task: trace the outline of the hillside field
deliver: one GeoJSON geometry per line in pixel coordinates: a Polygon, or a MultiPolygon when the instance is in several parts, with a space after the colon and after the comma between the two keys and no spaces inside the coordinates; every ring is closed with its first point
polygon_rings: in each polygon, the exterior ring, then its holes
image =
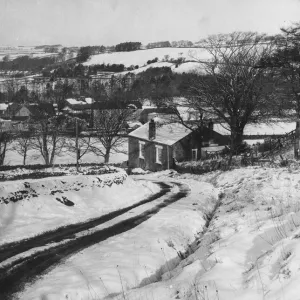
{"type": "Polygon", "coordinates": [[[82,65],[88,66],[92,65],[105,63],[106,64],[123,64],[127,67],[134,65],[138,65],[141,67],[146,65],[148,60],[151,60],[157,57],[161,62],[167,54],[170,58],[177,59],[183,57],[187,60],[193,60],[197,59],[206,60],[210,58],[208,52],[202,49],[192,48],[153,48],[155,49],[140,50],[128,52],[119,52],[100,54],[92,56],[88,61],[82,65]]]}

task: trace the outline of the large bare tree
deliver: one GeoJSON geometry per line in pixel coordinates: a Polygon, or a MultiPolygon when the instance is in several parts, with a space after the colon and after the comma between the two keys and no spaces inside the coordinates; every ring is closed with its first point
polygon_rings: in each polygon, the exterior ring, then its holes
{"type": "Polygon", "coordinates": [[[196,110],[202,115],[209,114],[213,116],[226,125],[230,131],[232,151],[237,151],[241,145],[244,129],[247,124],[251,122],[257,122],[271,116],[273,107],[272,102],[273,98],[271,96],[273,81],[264,68],[260,68],[259,64],[264,57],[269,55],[272,50],[272,43],[266,42],[265,36],[250,32],[236,32],[229,34],[213,35],[201,41],[201,45],[207,50],[210,55],[211,59],[205,61],[197,60],[201,64],[201,68],[205,74],[192,77],[188,87],[188,97],[183,105],[187,106],[196,110]]]}

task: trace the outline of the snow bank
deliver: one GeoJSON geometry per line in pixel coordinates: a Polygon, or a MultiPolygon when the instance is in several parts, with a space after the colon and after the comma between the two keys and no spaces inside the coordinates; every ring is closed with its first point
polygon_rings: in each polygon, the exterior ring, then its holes
{"type": "Polygon", "coordinates": [[[203,238],[196,252],[181,262],[179,266],[171,272],[172,278],[131,291],[126,295],[126,299],[146,299],[150,297],[155,300],[180,299],[209,299],[254,300],[264,299],[273,300],[281,299],[290,300],[298,299],[300,275],[299,269],[300,249],[300,218],[299,189],[300,175],[298,170],[251,167],[227,172],[217,172],[203,176],[185,174],[186,178],[197,178],[211,182],[218,186],[223,195],[222,205],[218,209],[211,223],[208,231],[203,238]]]}
{"type": "Polygon", "coordinates": [[[0,227],[1,243],[22,239],[62,226],[101,216],[110,212],[130,205],[141,200],[150,194],[159,190],[157,186],[150,183],[136,182],[127,176],[123,170],[122,172],[95,176],[91,175],[86,176],[82,175],[78,176],[73,175],[62,177],[44,178],[46,179],[7,182],[1,183],[0,190],[0,227]]]}

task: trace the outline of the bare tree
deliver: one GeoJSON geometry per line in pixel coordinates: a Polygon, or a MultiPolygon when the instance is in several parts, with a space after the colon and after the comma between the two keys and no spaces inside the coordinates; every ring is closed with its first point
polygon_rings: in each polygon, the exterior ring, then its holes
{"type": "Polygon", "coordinates": [[[32,149],[37,150],[42,157],[46,165],[53,165],[54,159],[58,156],[62,155],[63,150],[66,144],[66,137],[62,135],[65,123],[65,117],[61,115],[57,116],[48,116],[44,114],[36,119],[31,121],[31,126],[34,133],[34,138],[32,141],[32,149]]]}
{"type": "Polygon", "coordinates": [[[93,152],[92,149],[95,145],[95,143],[91,137],[92,136],[85,136],[81,131],[88,127],[86,126],[88,125],[86,121],[76,117],[68,117],[68,126],[70,129],[70,124],[73,135],[66,141],[66,148],[70,154],[75,154],[77,170],[78,170],[80,161],[83,157],[85,155],[91,152],[93,152]]]}
{"type": "Polygon", "coordinates": [[[235,32],[231,34],[210,36],[201,42],[202,46],[207,50],[211,57],[209,61],[198,61],[204,67],[205,75],[198,75],[193,77],[189,85],[188,90],[189,95],[183,105],[190,107],[198,111],[201,115],[206,114],[211,114],[221,122],[225,123],[231,133],[231,150],[234,151],[238,150],[242,142],[243,132],[246,125],[251,122],[257,122],[272,115],[271,93],[273,82],[264,69],[259,67],[260,61],[272,51],[272,45],[264,43],[264,35],[260,35],[250,32],[235,32]]]}
{"type": "Polygon", "coordinates": [[[300,23],[297,23],[287,28],[281,28],[282,35],[274,36],[273,38],[277,45],[276,51],[264,60],[262,61],[262,65],[272,72],[273,76],[278,78],[277,92],[283,100],[283,106],[286,108],[293,109],[296,113],[297,117],[300,118],[300,23]]]}
{"type": "Polygon", "coordinates": [[[8,132],[0,132],[0,165],[1,167],[4,163],[5,157],[8,150],[8,147],[11,141],[12,141],[12,137],[10,133],[8,132]]]}
{"type": "Polygon", "coordinates": [[[123,134],[125,130],[126,123],[132,114],[133,114],[134,110],[130,109],[123,109],[120,108],[116,109],[99,110],[95,111],[95,118],[94,123],[96,131],[96,141],[100,143],[99,147],[93,146],[92,148],[93,152],[98,155],[104,157],[105,163],[109,163],[110,155],[113,153],[125,153],[123,148],[124,144],[124,138],[123,134]]]}
{"type": "Polygon", "coordinates": [[[12,150],[17,152],[18,154],[22,156],[23,160],[23,165],[26,165],[26,161],[28,154],[28,152],[31,148],[32,150],[32,141],[33,137],[31,132],[30,131],[26,131],[18,134],[14,140],[12,147],[12,150]]]}

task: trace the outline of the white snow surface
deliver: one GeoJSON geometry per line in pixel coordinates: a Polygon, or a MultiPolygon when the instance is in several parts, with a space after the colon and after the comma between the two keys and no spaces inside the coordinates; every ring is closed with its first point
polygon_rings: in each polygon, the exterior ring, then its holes
{"type": "MultiPolygon", "coordinates": [[[[296,128],[296,123],[294,122],[272,121],[273,122],[264,123],[252,124],[254,123],[248,124],[246,125],[244,131],[244,135],[264,135],[264,134],[268,135],[273,134],[282,135],[290,132],[296,128]]],[[[227,124],[215,124],[214,126],[214,130],[219,133],[225,135],[226,135],[230,134],[230,130],[227,128],[229,128],[227,124]]]]}
{"type": "Polygon", "coordinates": [[[173,63],[169,62],[157,62],[139,68],[131,71],[126,71],[118,73],[118,75],[124,75],[129,73],[138,74],[145,71],[150,68],[155,68],[170,67],[171,69],[174,73],[198,73],[204,70],[201,68],[201,64],[197,62],[189,62],[183,63],[177,66],[173,63]]]}
{"type": "MultiPolygon", "coordinates": [[[[251,167],[222,173],[216,172],[202,176],[189,174],[177,176],[189,180],[204,180],[214,183],[224,195],[221,205],[216,212],[208,231],[202,239],[198,250],[180,263],[171,273],[171,280],[167,272],[162,276],[164,280],[141,288],[127,290],[126,299],[153,299],[157,300],[178,299],[205,299],[258,300],[262,299],[275,300],[293,300],[299,298],[299,286],[300,274],[299,269],[300,247],[300,207],[298,195],[300,176],[298,168],[282,169],[251,167]]],[[[113,299],[122,299],[118,296],[113,299]]]]}
{"type": "Polygon", "coordinates": [[[150,68],[158,68],[167,67],[171,67],[175,64],[168,62],[157,62],[155,63],[147,64],[147,65],[131,71],[126,71],[118,73],[118,75],[124,75],[129,73],[138,74],[145,71],[150,68]]]}
{"type": "MultiPolygon", "coordinates": [[[[117,149],[121,150],[118,152],[112,151],[110,157],[110,163],[121,163],[129,158],[127,153],[128,145],[127,138],[124,138],[124,144],[117,149]]],[[[57,164],[72,164],[76,163],[75,152],[63,151],[60,155],[56,156],[54,163],[57,164]]],[[[15,151],[7,151],[5,158],[5,165],[23,165],[23,160],[22,156],[15,151]]],[[[44,162],[40,154],[37,150],[28,150],[28,156],[26,160],[26,164],[43,164],[44,162]]],[[[104,162],[104,158],[93,153],[89,152],[82,157],[81,162],[84,163],[100,163],[104,162]]],[[[99,143],[98,142],[98,147],[104,149],[99,143]]],[[[11,147],[15,146],[12,142],[11,147]]]]}
{"type": "MultiPolygon", "coordinates": [[[[261,300],[299,300],[300,262],[300,209],[299,196],[300,180],[299,163],[287,168],[248,167],[225,172],[214,172],[203,175],[178,174],[174,171],[166,171],[144,175],[135,176],[136,179],[141,178],[152,180],[178,181],[190,185],[191,191],[188,196],[164,208],[148,220],[131,230],[88,248],[68,258],[60,265],[27,287],[19,299],[84,299],[124,299],[128,300],[143,299],[161,300],[178,299],[196,300],[200,299],[261,300]],[[202,235],[198,234],[204,230],[205,219],[204,215],[213,209],[219,194],[222,200],[211,221],[208,230],[202,235]],[[195,252],[183,260],[178,259],[177,251],[183,251],[195,238],[199,238],[195,252]],[[165,266],[158,272],[161,266],[165,266]]],[[[112,220],[107,226],[119,220],[112,220]]],[[[138,210],[129,215],[139,214],[138,210]]]]}
{"type": "MultiPolygon", "coordinates": [[[[160,277],[159,272],[155,275],[162,265],[165,265],[161,273],[165,272],[170,266],[179,261],[177,251],[184,252],[187,247],[203,229],[205,224],[204,214],[211,210],[217,199],[218,190],[208,183],[189,180],[185,182],[192,188],[191,194],[186,197],[163,209],[148,220],[131,230],[117,236],[108,239],[77,254],[66,260],[64,264],[51,271],[40,280],[27,288],[21,296],[22,299],[39,299],[43,297],[48,300],[57,299],[101,299],[109,293],[120,293],[123,289],[127,290],[138,285],[147,277],[160,277]]],[[[98,228],[111,225],[121,219],[117,218],[98,228]]],[[[138,209],[135,209],[129,217],[142,212],[138,209]]],[[[155,180],[157,176],[146,175],[155,180]]],[[[148,210],[154,204],[148,204],[148,210]]],[[[140,296],[135,299],[147,299],[140,296]]]]}
{"type": "Polygon", "coordinates": [[[136,182],[129,178],[123,170],[119,170],[118,172],[114,173],[99,175],[73,175],[40,179],[33,180],[33,179],[2,182],[0,188],[0,214],[1,218],[0,227],[1,244],[26,238],[58,227],[83,221],[103,215],[116,210],[130,205],[143,199],[154,192],[160,190],[157,186],[151,183],[145,183],[141,181],[136,182]],[[15,197],[23,191],[28,192],[24,198],[16,202],[9,201],[11,197],[15,197]],[[75,206],[67,206],[57,200],[57,198],[62,199],[64,197],[73,202],[75,206]],[[123,184],[115,184],[116,181],[120,182],[123,181],[123,184]],[[8,204],[2,201],[8,200],[8,204]]]}
{"type": "Polygon", "coordinates": [[[65,100],[67,101],[67,102],[72,105],[81,105],[86,104],[86,102],[78,100],[71,98],[69,98],[65,100]]]}
{"type": "Polygon", "coordinates": [[[206,50],[194,48],[153,48],[155,49],[140,50],[128,52],[119,52],[99,54],[92,56],[89,61],[82,64],[90,67],[90,65],[106,63],[104,64],[123,64],[127,67],[134,65],[145,66],[148,60],[152,60],[157,57],[161,61],[163,60],[165,55],[169,55],[169,59],[173,58],[176,59],[183,57],[187,60],[193,60],[197,59],[206,60],[210,58],[209,54],[206,50]]]}

